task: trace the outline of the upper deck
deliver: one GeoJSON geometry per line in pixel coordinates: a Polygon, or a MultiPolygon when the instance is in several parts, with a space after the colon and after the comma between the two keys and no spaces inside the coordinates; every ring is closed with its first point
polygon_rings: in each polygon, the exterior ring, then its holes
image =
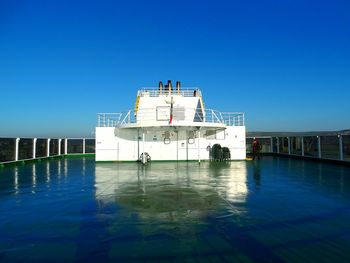
{"type": "MultiPolygon", "coordinates": [[[[202,120],[197,121],[199,122],[193,122],[193,125],[202,123],[211,124],[221,124],[225,126],[244,126],[244,112],[222,112],[215,110],[210,109],[206,109],[202,120]]],[[[115,113],[97,113],[97,127],[113,127],[126,125],[138,123],[133,110],[128,110],[130,111],[115,113]]],[[[154,109],[145,109],[141,112],[146,116],[150,116],[154,114],[154,109]]],[[[151,118],[148,119],[151,121],[151,118]]]]}
{"type": "Polygon", "coordinates": [[[207,127],[216,129],[221,129],[227,126],[244,126],[244,113],[240,112],[222,112],[215,110],[205,108],[202,96],[202,91],[198,88],[181,88],[179,82],[176,83],[176,88],[173,88],[169,80],[168,84],[164,86],[160,81],[158,88],[154,87],[149,87],[138,90],[136,98],[134,110],[130,110],[123,113],[98,113],[98,127],[110,127],[131,128],[176,126],[177,127],[186,126],[207,127]]]}
{"type": "Polygon", "coordinates": [[[144,97],[152,97],[167,96],[176,95],[174,96],[191,97],[202,97],[202,93],[200,89],[196,87],[182,88],[178,90],[161,89],[154,87],[144,87],[137,92],[137,96],[144,97]]]}

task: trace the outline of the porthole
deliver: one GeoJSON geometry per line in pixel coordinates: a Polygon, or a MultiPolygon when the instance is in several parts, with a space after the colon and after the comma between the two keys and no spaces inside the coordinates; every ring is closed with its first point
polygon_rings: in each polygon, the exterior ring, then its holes
{"type": "Polygon", "coordinates": [[[188,144],[194,144],[195,141],[194,138],[189,138],[188,140],[188,144]]]}

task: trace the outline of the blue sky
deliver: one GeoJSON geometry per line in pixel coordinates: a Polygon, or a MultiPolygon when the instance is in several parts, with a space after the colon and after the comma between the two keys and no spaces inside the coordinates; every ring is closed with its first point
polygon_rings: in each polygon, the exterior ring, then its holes
{"type": "Polygon", "coordinates": [[[156,86],[159,80],[180,80],[183,86],[196,86],[202,89],[206,106],[223,111],[245,111],[247,131],[292,131],[337,130],[350,128],[350,1],[265,0],[216,1],[136,1],[54,1],[21,1],[1,0],[0,5],[0,109],[1,117],[0,136],[35,136],[68,137],[93,136],[97,112],[120,112],[133,108],[136,92],[141,87],[156,86]]]}

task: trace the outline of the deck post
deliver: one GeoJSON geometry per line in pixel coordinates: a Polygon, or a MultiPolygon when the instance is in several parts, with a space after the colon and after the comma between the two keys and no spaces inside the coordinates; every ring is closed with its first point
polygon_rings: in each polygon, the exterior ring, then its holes
{"type": "Polygon", "coordinates": [[[146,131],[142,130],[142,160],[141,160],[143,165],[144,163],[145,165],[146,160],[145,151],[145,132],[146,131]]]}
{"type": "Polygon", "coordinates": [[[50,143],[51,139],[49,137],[47,140],[46,155],[48,158],[50,155],[50,143]]]}
{"type": "Polygon", "coordinates": [[[273,139],[274,138],[270,137],[270,152],[273,152],[273,139]]]}
{"type": "Polygon", "coordinates": [[[189,133],[186,129],[185,133],[186,131],[186,160],[187,162],[189,158],[188,157],[188,151],[189,137],[189,133]]]}
{"type": "Polygon", "coordinates": [[[32,154],[32,158],[35,159],[36,157],[36,148],[37,138],[33,138],[33,145],[32,154]]]}
{"type": "Polygon", "coordinates": [[[302,135],[301,140],[301,153],[303,157],[305,155],[304,148],[304,138],[302,135]]]}
{"type": "Polygon", "coordinates": [[[318,158],[321,158],[322,157],[321,150],[321,137],[319,136],[317,136],[318,144],[318,158]]]}
{"type": "Polygon", "coordinates": [[[200,164],[201,161],[200,156],[200,127],[198,130],[198,142],[197,140],[198,144],[198,163],[200,164]]]}
{"type": "Polygon", "coordinates": [[[63,139],[65,140],[65,147],[64,151],[65,149],[64,154],[67,155],[68,151],[67,152],[68,140],[67,138],[63,139]]]}
{"type": "Polygon", "coordinates": [[[83,149],[83,154],[85,154],[85,146],[86,148],[85,144],[86,142],[84,137],[83,140],[83,147],[82,151],[83,149]]]}
{"type": "Polygon", "coordinates": [[[178,132],[180,131],[176,130],[175,132],[177,136],[176,140],[177,140],[176,144],[177,144],[176,148],[177,146],[176,155],[176,159],[178,162],[179,158],[179,137],[178,132]]]}
{"type": "Polygon", "coordinates": [[[287,137],[288,141],[288,154],[291,155],[291,137],[289,136],[287,137]]]}
{"type": "Polygon", "coordinates": [[[15,151],[14,158],[15,156],[15,161],[18,161],[19,151],[19,144],[20,138],[16,138],[15,143],[15,151]]]}
{"type": "Polygon", "coordinates": [[[340,160],[344,161],[342,160],[344,160],[343,149],[343,140],[342,135],[338,135],[339,141],[339,154],[340,160]]]}
{"type": "MultiPolygon", "coordinates": [[[[137,128],[137,161],[139,161],[140,153],[140,130],[141,129],[137,128]]],[[[119,144],[118,146],[118,162],[119,160],[119,144]]],[[[97,148],[96,146],[95,149],[97,148]]],[[[96,141],[95,142],[96,144],[96,141]]]]}
{"type": "Polygon", "coordinates": [[[61,155],[61,143],[62,139],[58,139],[58,155],[61,155]]]}

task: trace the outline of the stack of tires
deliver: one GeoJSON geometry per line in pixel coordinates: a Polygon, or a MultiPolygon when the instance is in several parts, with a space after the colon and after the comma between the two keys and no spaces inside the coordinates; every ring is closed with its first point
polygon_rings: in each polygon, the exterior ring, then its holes
{"type": "Polygon", "coordinates": [[[211,149],[211,159],[215,161],[226,161],[231,159],[230,152],[229,148],[227,147],[221,147],[221,145],[219,144],[214,144],[212,148],[211,149]]]}
{"type": "Polygon", "coordinates": [[[227,161],[231,159],[230,152],[229,148],[227,147],[222,147],[222,157],[224,161],[227,161]]]}

